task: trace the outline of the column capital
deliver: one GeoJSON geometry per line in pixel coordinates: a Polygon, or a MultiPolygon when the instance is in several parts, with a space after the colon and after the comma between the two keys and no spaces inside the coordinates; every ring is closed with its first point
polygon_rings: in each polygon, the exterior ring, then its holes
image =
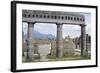
{"type": "Polygon", "coordinates": [[[80,24],[81,27],[85,27],[87,25],[85,24],[80,24]]]}
{"type": "Polygon", "coordinates": [[[64,25],[61,23],[56,23],[56,25],[64,25]]]}
{"type": "Polygon", "coordinates": [[[35,22],[26,22],[29,24],[35,24],[35,22]]]}

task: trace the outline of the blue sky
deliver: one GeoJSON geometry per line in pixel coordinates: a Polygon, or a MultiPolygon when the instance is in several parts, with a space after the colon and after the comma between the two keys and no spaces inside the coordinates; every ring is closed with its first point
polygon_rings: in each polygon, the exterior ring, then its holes
{"type": "MultiPolygon", "coordinates": [[[[44,23],[35,23],[34,28],[34,30],[38,31],[44,34],[51,34],[56,36],[56,30],[57,28],[56,24],[44,23]]],[[[80,26],[76,25],[70,25],[66,24],[68,25],[64,24],[63,27],[63,35],[64,39],[66,36],[75,37],[81,36],[79,35],[81,34],[80,31],[81,30],[80,26]]],[[[86,30],[86,34],[87,32],[90,36],[91,34],[91,14],[87,13],[79,13],[85,16],[86,30]]],[[[27,23],[23,23],[23,28],[24,34],[27,33],[27,23]]]]}

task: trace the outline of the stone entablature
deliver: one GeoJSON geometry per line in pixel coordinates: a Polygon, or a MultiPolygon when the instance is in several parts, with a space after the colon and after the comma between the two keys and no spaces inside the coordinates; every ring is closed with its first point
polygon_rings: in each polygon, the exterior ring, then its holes
{"type": "Polygon", "coordinates": [[[52,23],[56,23],[69,24],[69,23],[74,24],[84,24],[85,22],[85,17],[84,16],[74,12],[68,12],[54,11],[47,11],[33,10],[23,10],[22,13],[23,14],[22,17],[24,22],[28,22],[26,21],[31,22],[43,22],[52,23]]]}

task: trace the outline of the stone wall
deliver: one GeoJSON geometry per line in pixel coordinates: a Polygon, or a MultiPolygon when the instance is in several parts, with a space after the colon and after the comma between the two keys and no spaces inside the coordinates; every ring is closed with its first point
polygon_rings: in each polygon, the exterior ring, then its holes
{"type": "MultiPolygon", "coordinates": [[[[66,39],[68,40],[63,40],[63,55],[65,56],[74,55],[75,49],[75,45],[71,39],[66,39]]],[[[56,41],[54,40],[49,41],[47,40],[36,40],[34,44],[33,42],[34,48],[34,52],[37,53],[38,53],[36,49],[38,48],[38,45],[47,44],[51,44],[51,51],[50,55],[52,56],[56,56],[56,41]]],[[[27,44],[25,42],[23,45],[23,51],[25,51],[26,53],[27,49],[27,44]]]]}

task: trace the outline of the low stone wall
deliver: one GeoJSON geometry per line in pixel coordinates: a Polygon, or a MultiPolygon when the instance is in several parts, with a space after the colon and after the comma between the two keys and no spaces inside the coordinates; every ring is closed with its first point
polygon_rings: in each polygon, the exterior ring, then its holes
{"type": "MultiPolygon", "coordinates": [[[[50,44],[51,44],[51,50],[50,55],[52,56],[56,56],[56,41],[54,40],[50,41],[44,40],[38,40],[37,42],[36,40],[34,44],[33,42],[34,48],[34,52],[35,54],[39,52],[38,51],[37,49],[39,45],[50,44]]],[[[75,45],[71,39],[70,39],[66,41],[64,39],[63,44],[63,55],[66,56],[74,55],[75,49],[75,45]]],[[[23,46],[25,48],[22,50],[26,52],[27,50],[27,46],[25,42],[23,46]]]]}

